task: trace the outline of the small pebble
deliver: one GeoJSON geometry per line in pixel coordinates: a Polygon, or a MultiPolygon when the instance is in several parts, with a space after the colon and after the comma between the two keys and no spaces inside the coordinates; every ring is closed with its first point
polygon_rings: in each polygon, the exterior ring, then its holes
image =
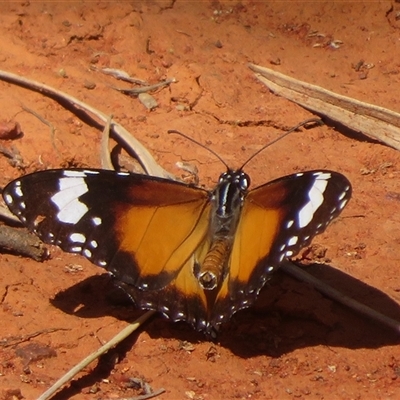
{"type": "Polygon", "coordinates": [[[140,93],[138,96],[139,101],[148,109],[151,110],[158,107],[158,104],[154,97],[147,93],[140,93]]]}
{"type": "Polygon", "coordinates": [[[19,123],[15,121],[0,121],[0,139],[6,140],[10,139],[14,139],[18,138],[22,136],[22,131],[21,127],[19,123]]]}
{"type": "Polygon", "coordinates": [[[89,90],[91,90],[95,89],[96,85],[95,83],[91,81],[85,80],[84,83],[84,87],[89,90]]]}

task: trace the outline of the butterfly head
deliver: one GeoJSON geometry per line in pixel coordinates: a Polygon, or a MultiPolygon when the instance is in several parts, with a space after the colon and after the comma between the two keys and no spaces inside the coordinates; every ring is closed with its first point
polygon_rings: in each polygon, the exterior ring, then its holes
{"type": "Polygon", "coordinates": [[[232,170],[228,169],[228,171],[221,174],[216,188],[213,193],[217,206],[216,214],[221,217],[229,217],[239,209],[241,208],[245,196],[250,185],[250,177],[241,170],[232,170]]]}

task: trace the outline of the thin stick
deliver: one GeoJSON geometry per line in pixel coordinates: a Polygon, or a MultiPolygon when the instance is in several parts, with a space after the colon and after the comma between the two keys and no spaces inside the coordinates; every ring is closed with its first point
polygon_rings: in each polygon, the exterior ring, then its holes
{"type": "Polygon", "coordinates": [[[111,159],[110,153],[108,148],[110,135],[110,129],[113,116],[111,115],[110,115],[107,120],[106,124],[102,133],[101,142],[101,167],[104,169],[110,170],[114,170],[113,165],[111,159]]]}
{"type": "Polygon", "coordinates": [[[23,335],[13,336],[2,339],[0,339],[0,347],[4,347],[4,348],[18,345],[18,344],[31,340],[31,339],[44,334],[47,334],[59,331],[68,331],[71,329],[65,328],[47,328],[49,329],[45,329],[34,332],[29,334],[23,335]]]}
{"type": "Polygon", "coordinates": [[[133,96],[136,96],[142,93],[147,93],[147,92],[155,90],[161,87],[169,85],[172,83],[176,82],[176,78],[169,78],[164,81],[151,85],[141,87],[137,88],[126,89],[122,88],[112,87],[113,89],[125,94],[133,96]]]}
{"type": "Polygon", "coordinates": [[[48,121],[38,113],[22,104],[21,106],[23,110],[33,115],[43,123],[43,124],[47,125],[50,129],[51,138],[51,142],[52,146],[58,155],[60,155],[60,153],[55,143],[55,127],[48,121]]]}
{"type": "Polygon", "coordinates": [[[97,350],[91,354],[74,367],[63,376],[52,386],[36,400],[45,400],[50,399],[52,395],[58,391],[63,385],[71,380],[77,374],[88,365],[102,355],[133,333],[136,330],[147,320],[153,315],[155,314],[155,311],[148,311],[140,317],[135,321],[123,329],[120,333],[115,336],[108,342],[97,350]]]}
{"type": "Polygon", "coordinates": [[[127,82],[144,86],[149,84],[147,82],[137,78],[132,78],[126,71],[118,69],[110,68],[97,68],[95,65],[91,64],[90,67],[91,70],[97,71],[107,75],[109,75],[117,79],[122,80],[127,82]]]}
{"type": "Polygon", "coordinates": [[[295,265],[289,261],[283,261],[280,267],[285,273],[302,282],[309,283],[317,290],[325,295],[329,298],[374,321],[382,324],[393,330],[400,335],[400,322],[388,317],[342,293],[321,281],[295,265]]]}

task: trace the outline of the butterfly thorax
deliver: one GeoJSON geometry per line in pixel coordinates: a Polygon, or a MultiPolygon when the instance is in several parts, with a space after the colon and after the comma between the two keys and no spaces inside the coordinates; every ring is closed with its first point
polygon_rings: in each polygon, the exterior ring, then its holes
{"type": "Polygon", "coordinates": [[[210,222],[208,235],[211,243],[210,248],[200,266],[197,277],[202,288],[206,290],[212,290],[218,287],[225,277],[227,270],[227,266],[231,251],[245,195],[247,192],[250,182],[249,176],[240,170],[236,171],[229,170],[220,176],[219,182],[212,194],[211,201],[212,204],[210,222]]]}

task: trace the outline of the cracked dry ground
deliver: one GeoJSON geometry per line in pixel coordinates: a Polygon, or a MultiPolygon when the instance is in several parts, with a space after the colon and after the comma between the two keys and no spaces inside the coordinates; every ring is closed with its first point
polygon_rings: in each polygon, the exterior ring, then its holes
{"type": "MultiPolygon", "coordinates": [[[[398,56],[400,39],[397,2],[324,3],[229,1],[184,2],[180,0],[124,3],[90,2],[44,3],[40,2],[0,3],[0,68],[40,81],[72,95],[107,114],[111,114],[146,146],[164,168],[179,176],[186,174],[175,163],[185,161],[198,168],[200,185],[211,189],[224,167],[210,153],[182,138],[166,134],[167,129],[178,129],[215,150],[231,167],[238,167],[264,144],[312,114],[269,91],[258,82],[246,64],[252,62],[348,96],[400,112],[398,92],[400,65],[398,56]],[[97,68],[115,68],[152,83],[174,77],[178,81],[154,93],[159,107],[149,113],[139,101],[111,89],[130,86],[92,69],[97,68]],[[360,61],[373,68],[359,70],[360,61]]],[[[157,316],[140,331],[76,377],[73,383],[62,390],[55,399],[110,399],[140,395],[144,389],[130,385],[130,378],[140,378],[154,389],[165,388],[162,399],[400,399],[400,354],[397,336],[323,297],[311,288],[277,273],[252,309],[237,313],[225,327],[214,344],[185,323],[171,323],[157,316]]],[[[292,172],[325,167],[345,174],[351,180],[355,194],[342,215],[314,243],[332,267],[309,267],[308,271],[383,313],[399,319],[400,285],[399,262],[400,225],[399,154],[396,150],[335,128],[324,126],[298,132],[268,148],[246,167],[254,186],[292,172]]],[[[6,253],[0,254],[0,333],[0,396],[7,400],[15,398],[35,399],[69,369],[141,313],[132,307],[116,304],[111,294],[115,288],[105,272],[83,259],[52,248],[51,259],[42,264],[6,253]]],[[[25,173],[47,168],[73,166],[99,167],[100,131],[46,97],[0,81],[1,123],[18,122],[24,135],[13,140],[2,137],[0,146],[21,155],[16,166],[4,154],[0,158],[0,186],[25,173]],[[50,128],[24,107],[31,109],[55,127],[54,138],[50,128]]]]}

